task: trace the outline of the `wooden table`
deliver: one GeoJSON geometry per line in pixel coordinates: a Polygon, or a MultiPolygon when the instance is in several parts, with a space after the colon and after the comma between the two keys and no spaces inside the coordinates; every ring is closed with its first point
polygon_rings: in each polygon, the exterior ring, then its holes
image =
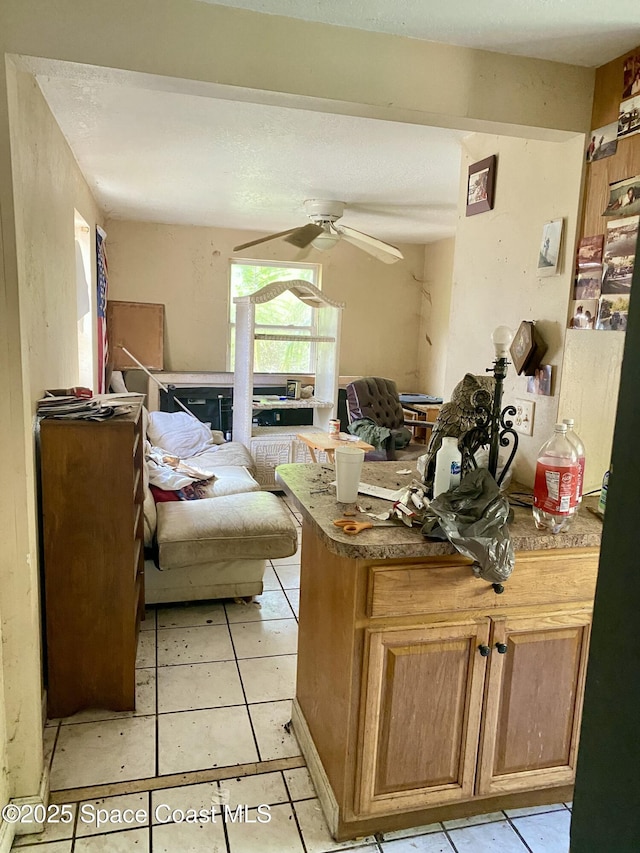
{"type": "Polygon", "coordinates": [[[296,437],[308,446],[313,462],[317,464],[316,450],[322,451],[326,453],[330,463],[334,464],[334,452],[337,448],[350,446],[362,449],[366,452],[375,450],[375,447],[361,440],[341,439],[335,439],[330,437],[328,433],[324,432],[317,432],[313,433],[299,433],[296,437]]]}
{"type": "Polygon", "coordinates": [[[441,404],[407,404],[402,404],[405,424],[413,432],[413,441],[417,443],[428,444],[432,430],[441,409],[441,404]],[[415,426],[406,422],[408,421],[415,422],[415,426]]]}

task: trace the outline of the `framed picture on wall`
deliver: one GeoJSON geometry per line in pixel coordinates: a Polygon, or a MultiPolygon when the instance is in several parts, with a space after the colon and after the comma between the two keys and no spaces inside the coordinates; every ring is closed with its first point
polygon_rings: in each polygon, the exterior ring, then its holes
{"type": "Polygon", "coordinates": [[[496,164],[496,154],[469,166],[467,193],[466,216],[470,216],[493,209],[494,203],[495,174],[496,164]]]}
{"type": "Polygon", "coordinates": [[[537,268],[538,277],[555,275],[558,271],[563,227],[563,219],[557,219],[544,224],[539,252],[537,268]]]}
{"type": "Polygon", "coordinates": [[[551,365],[540,365],[533,375],[527,377],[527,393],[536,394],[546,396],[551,396],[552,382],[552,371],[553,369],[551,365]]]}

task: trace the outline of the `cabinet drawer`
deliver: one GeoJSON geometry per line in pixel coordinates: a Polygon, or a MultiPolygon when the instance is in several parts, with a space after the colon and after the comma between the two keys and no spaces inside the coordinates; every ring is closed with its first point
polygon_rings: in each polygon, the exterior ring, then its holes
{"type": "Polygon", "coordinates": [[[367,615],[373,618],[481,609],[485,613],[497,608],[543,604],[560,604],[592,600],[595,592],[599,553],[595,548],[552,550],[518,553],[514,570],[501,595],[497,595],[490,584],[474,577],[470,567],[471,563],[459,557],[438,557],[423,561],[370,565],[367,598],[367,615]]]}

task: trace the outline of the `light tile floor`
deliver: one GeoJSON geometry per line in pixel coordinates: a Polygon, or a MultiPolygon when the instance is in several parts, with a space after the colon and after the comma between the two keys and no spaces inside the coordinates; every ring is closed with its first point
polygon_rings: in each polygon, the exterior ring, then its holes
{"type": "Polygon", "coordinates": [[[86,711],[63,720],[48,721],[45,731],[45,753],[51,764],[51,789],[62,802],[65,789],[113,784],[116,795],[90,800],[70,791],[71,822],[48,825],[42,834],[17,837],[13,847],[21,853],[298,853],[322,853],[348,849],[363,853],[569,853],[570,804],[510,810],[369,837],[353,842],[333,842],[305,766],[253,775],[252,762],[282,759],[302,765],[297,741],[283,728],[291,716],[291,699],[294,695],[299,589],[299,555],[272,562],[265,575],[264,592],[257,603],[216,602],[150,609],[141,632],[138,653],[137,712],[86,711]],[[239,775],[219,781],[201,781],[195,771],[244,764],[239,775]],[[188,810],[207,810],[216,809],[217,822],[188,822],[188,810]],[[219,811],[226,806],[233,810],[240,805],[244,810],[244,822],[222,822],[219,811]],[[162,777],[174,774],[168,787],[162,787],[162,777]],[[271,821],[262,822],[268,805],[271,821]]]}

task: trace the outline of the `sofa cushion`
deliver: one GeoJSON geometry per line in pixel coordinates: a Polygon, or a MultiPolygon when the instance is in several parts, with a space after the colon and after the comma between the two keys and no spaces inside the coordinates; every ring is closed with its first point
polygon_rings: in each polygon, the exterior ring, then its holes
{"type": "Polygon", "coordinates": [[[147,433],[149,440],[152,444],[181,459],[193,456],[212,445],[213,441],[210,428],[194,417],[189,416],[186,412],[167,412],[155,411],[149,413],[149,421],[147,429],[147,433]]]}
{"type": "Polygon", "coordinates": [[[265,492],[253,492],[185,503],[162,503],[157,506],[158,519],[157,534],[160,568],[171,569],[230,559],[266,559],[290,556],[297,551],[297,532],[290,513],[275,495],[265,492]]]}
{"type": "Polygon", "coordinates": [[[218,467],[240,466],[248,469],[252,476],[256,474],[255,462],[248,449],[241,442],[232,442],[210,447],[193,457],[182,460],[197,466],[213,470],[218,477],[218,467]]]}
{"type": "Polygon", "coordinates": [[[205,498],[211,498],[229,495],[260,491],[260,485],[249,472],[245,466],[223,466],[215,468],[215,478],[200,484],[205,498]]]}
{"type": "Polygon", "coordinates": [[[151,547],[154,539],[156,528],[157,518],[155,501],[150,489],[147,467],[143,462],[142,468],[143,470],[143,502],[144,530],[143,541],[145,547],[151,547]]]}

